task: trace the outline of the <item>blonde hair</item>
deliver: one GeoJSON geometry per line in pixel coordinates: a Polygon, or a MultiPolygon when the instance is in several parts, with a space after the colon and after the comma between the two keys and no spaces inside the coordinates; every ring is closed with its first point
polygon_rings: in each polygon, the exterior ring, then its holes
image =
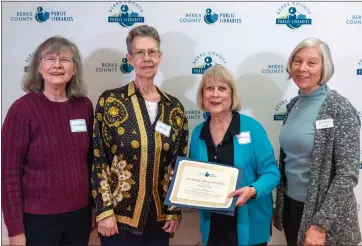
{"type": "Polygon", "coordinates": [[[43,92],[44,88],[44,80],[39,72],[40,63],[43,55],[50,52],[57,52],[70,50],[73,56],[72,58],[74,62],[75,66],[75,74],[72,78],[66,85],[67,98],[85,97],[86,93],[86,88],[83,79],[83,66],[82,61],[79,50],[75,44],[67,39],[59,36],[53,36],[42,43],[36,50],[34,55],[31,60],[28,72],[25,75],[22,84],[22,88],[26,93],[35,92],[43,92]]]}
{"type": "Polygon", "coordinates": [[[235,84],[235,78],[231,72],[225,67],[221,65],[214,65],[206,70],[203,75],[197,92],[197,104],[201,111],[206,111],[203,104],[203,89],[205,85],[208,81],[220,81],[226,83],[231,89],[232,95],[232,99],[231,110],[233,111],[237,111],[241,110],[241,106],[240,97],[236,89],[235,84]]]}
{"type": "Polygon", "coordinates": [[[319,39],[314,38],[310,38],[304,40],[297,45],[289,57],[286,71],[287,71],[289,75],[289,80],[291,77],[291,66],[295,56],[301,49],[308,48],[317,48],[320,55],[322,59],[322,66],[321,79],[319,82],[320,86],[328,82],[333,75],[334,73],[334,66],[329,46],[326,43],[319,39]]]}

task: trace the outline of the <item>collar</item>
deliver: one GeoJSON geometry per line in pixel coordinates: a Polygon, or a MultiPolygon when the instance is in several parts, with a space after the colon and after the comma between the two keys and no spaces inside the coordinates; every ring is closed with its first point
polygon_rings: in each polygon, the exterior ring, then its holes
{"type": "MultiPolygon", "coordinates": [[[[240,133],[240,116],[238,112],[234,111],[232,111],[232,119],[228,128],[225,134],[223,141],[229,139],[227,138],[232,137],[240,133]]],[[[206,142],[213,143],[212,137],[210,131],[210,125],[211,115],[210,115],[203,126],[201,130],[199,138],[205,140],[206,142]]]]}
{"type": "MultiPolygon", "coordinates": [[[[124,96],[126,97],[130,97],[136,94],[141,95],[141,94],[137,88],[136,87],[134,81],[131,81],[127,86],[127,95],[124,96]]],[[[174,103],[165,92],[156,86],[157,91],[159,92],[162,98],[164,98],[172,104],[174,104],[174,103]]]]}

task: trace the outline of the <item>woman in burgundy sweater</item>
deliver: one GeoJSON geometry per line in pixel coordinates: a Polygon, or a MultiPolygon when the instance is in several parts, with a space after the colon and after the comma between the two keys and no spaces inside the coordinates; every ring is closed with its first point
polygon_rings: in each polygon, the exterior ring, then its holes
{"type": "Polygon", "coordinates": [[[91,102],[85,95],[85,88],[82,78],[83,69],[79,51],[75,44],[61,37],[51,37],[41,44],[36,51],[23,82],[23,90],[28,93],[14,102],[8,112],[2,128],[2,208],[5,222],[9,235],[10,245],[87,245],[92,224],[91,216],[90,181],[90,172],[92,161],[92,135],[93,107],[91,102]]]}

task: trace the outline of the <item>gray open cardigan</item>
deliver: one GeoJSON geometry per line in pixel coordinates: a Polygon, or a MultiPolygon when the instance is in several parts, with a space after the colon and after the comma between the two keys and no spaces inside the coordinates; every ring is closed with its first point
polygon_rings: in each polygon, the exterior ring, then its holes
{"type": "MultiPolygon", "coordinates": [[[[360,131],[361,123],[357,112],[350,102],[335,91],[332,90],[324,101],[318,114],[317,120],[328,119],[333,119],[334,127],[316,130],[315,135],[312,153],[312,158],[307,197],[305,204],[298,236],[298,245],[304,245],[306,232],[312,224],[321,226],[328,230],[325,245],[357,245],[361,240],[361,236],[358,219],[357,204],[353,189],[357,185],[359,176],[360,138],[360,131]]],[[[285,165],[284,159],[286,154],[281,150],[279,164],[281,176],[281,182],[277,189],[276,212],[276,226],[278,230],[283,231],[283,214],[284,190],[286,186],[285,165]]],[[[299,98],[295,96],[287,106],[287,110],[284,122],[285,123],[290,112],[294,105],[299,98]]]]}

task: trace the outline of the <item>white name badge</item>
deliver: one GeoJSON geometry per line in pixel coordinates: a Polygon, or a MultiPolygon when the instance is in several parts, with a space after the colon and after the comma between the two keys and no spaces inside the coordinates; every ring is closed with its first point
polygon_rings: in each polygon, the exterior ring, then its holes
{"type": "Polygon", "coordinates": [[[73,119],[75,120],[70,120],[71,133],[72,132],[87,132],[86,122],[85,119],[73,119]]]}
{"type": "Polygon", "coordinates": [[[237,135],[236,136],[237,139],[239,144],[247,144],[251,143],[251,141],[250,132],[248,131],[246,132],[241,132],[237,135]]]}
{"type": "Polygon", "coordinates": [[[169,137],[170,136],[171,126],[168,125],[160,121],[157,121],[155,128],[155,131],[160,133],[166,136],[167,137],[169,137]]]}
{"type": "Polygon", "coordinates": [[[316,121],[316,129],[322,129],[334,127],[333,120],[334,119],[327,119],[323,120],[320,120],[316,121]]]}

